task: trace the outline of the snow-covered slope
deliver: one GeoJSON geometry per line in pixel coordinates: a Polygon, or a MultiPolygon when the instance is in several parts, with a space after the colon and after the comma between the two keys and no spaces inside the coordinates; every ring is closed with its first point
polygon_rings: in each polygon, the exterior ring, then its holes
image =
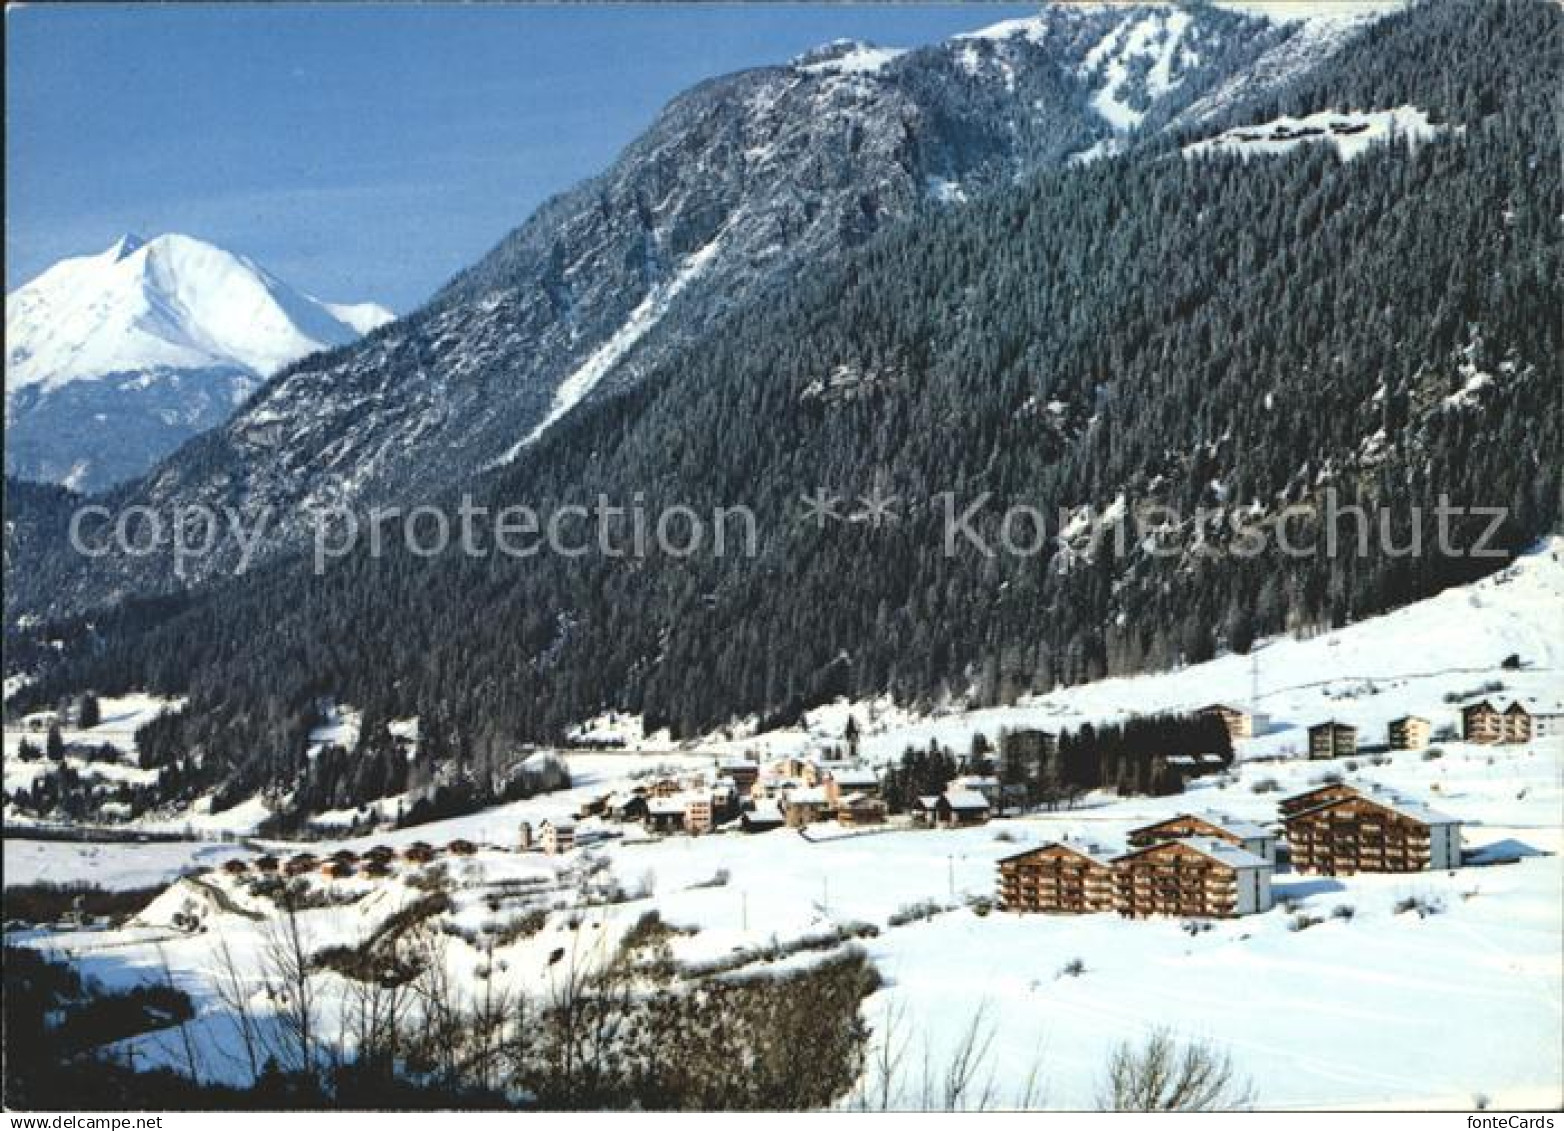
{"type": "Polygon", "coordinates": [[[1431,124],[1426,114],[1414,106],[1380,111],[1324,111],[1298,118],[1283,117],[1252,126],[1238,127],[1184,147],[1185,155],[1232,153],[1242,156],[1266,156],[1288,153],[1298,146],[1328,141],[1346,161],[1364,153],[1373,145],[1386,142],[1418,143],[1436,137],[1443,127],[1431,124]]]}
{"type": "MultiPolygon", "coordinates": [[[[752,955],[752,970],[776,969],[762,951],[858,922],[876,928],[862,943],[886,981],[864,1006],[875,1040],[905,1044],[907,1065],[946,1065],[974,1017],[987,1043],[978,1085],[992,1074],[995,1105],[1015,1104],[1028,1071],[1042,1070],[1042,1107],[1090,1108],[1111,1047],[1164,1025],[1228,1051],[1262,1107],[1472,1107],[1556,1107],[1560,1099],[1560,870],[1563,737],[1501,748],[1441,740],[1434,751],[1385,752],[1320,764],[1300,755],[1299,726],[1329,716],[1360,725],[1367,744],[1394,714],[1417,713],[1445,726],[1474,694],[1548,702],[1560,693],[1564,648],[1554,627],[1564,596],[1564,540],[1556,539],[1493,577],[1340,631],[1264,647],[1259,694],[1274,729],[1241,745],[1233,772],[1195,783],[1191,795],[1155,798],[1093,794],[1073,810],[1016,816],[971,829],[792,830],[659,839],[593,819],[578,823],[580,837],[626,833],[556,857],[513,851],[518,823],[570,814],[582,799],[628,785],[654,767],[711,767],[711,746],[685,753],[568,755],[576,788],[475,814],[347,842],[353,849],[467,837],[482,846],[476,856],[442,862],[453,904],[437,924],[463,927],[443,953],[458,986],[476,987],[480,962],[519,995],[546,993],[551,952],[570,945],[574,929],[615,942],[649,909],[682,929],[669,945],[685,968],[752,955]],[[1213,810],[1269,826],[1279,797],[1319,783],[1327,773],[1425,798],[1463,821],[1464,867],[1449,872],[1325,877],[1277,872],[1274,910],[1193,930],[1176,920],[986,913],[973,901],[994,894],[998,859],[1065,834],[1120,846],[1128,830],[1179,812],[1213,810]],[[572,894],[595,860],[632,896],[628,902],[582,909],[572,894]],[[483,948],[468,942],[532,909],[546,912],[538,933],[483,948]],[[933,907],[923,918],[901,914],[916,903],[933,907]],[[1408,897],[1432,910],[1406,913],[1408,897]]],[[[213,980],[219,939],[246,957],[259,954],[275,907],[249,892],[247,881],[212,873],[173,887],[123,929],[29,933],[22,941],[67,955],[116,985],[172,975],[199,1003],[193,1029],[204,1077],[249,1083],[233,1022],[213,980]],[[196,915],[205,930],[177,925],[173,911],[196,915]]],[[[964,749],[970,733],[1029,723],[1057,725],[1218,700],[1247,702],[1250,664],[1234,656],[1171,673],[1063,690],[1011,709],[922,719],[855,706],[869,752],[886,756],[933,737],[964,749]]],[[[112,887],[222,860],[219,847],[43,845],[5,841],[6,868],[35,879],[47,868],[112,887]]],[[[428,874],[401,864],[389,879],[306,880],[341,901],[301,915],[313,947],[358,943],[419,894],[428,874]]],[[[780,751],[840,739],[844,708],[815,715],[816,731],[758,736],[737,744],[780,751]]],[[[323,1031],[334,1034],[353,987],[327,973],[317,982],[323,1031]]],[[[137,1061],[186,1070],[181,1048],[154,1035],[137,1039],[137,1061]]],[[[889,1090],[893,1106],[921,1107],[916,1066],[889,1090]]],[[[621,717],[592,724],[633,739],[635,728],[621,717]]],[[[274,1006],[257,999],[255,1015],[267,1024],[274,1006]]],[[[322,858],[338,845],[308,844],[322,858]]]]}
{"type": "Polygon", "coordinates": [[[89,489],[139,471],[191,433],[220,423],[263,378],[307,354],[351,342],[394,316],[373,303],[332,306],[299,291],[246,258],[189,236],[170,234],[148,241],[127,234],[102,253],[63,260],[6,298],[6,412],[9,436],[6,466],[13,473],[89,489]]]}

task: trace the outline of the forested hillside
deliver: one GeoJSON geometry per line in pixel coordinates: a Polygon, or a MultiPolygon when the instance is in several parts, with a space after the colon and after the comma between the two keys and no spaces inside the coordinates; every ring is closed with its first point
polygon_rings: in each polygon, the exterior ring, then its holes
{"type": "MultiPolygon", "coordinates": [[[[789,62],[710,79],[677,96],[607,170],[551,199],[419,310],[348,348],[319,353],[274,375],[225,425],[195,439],[109,500],[114,506],[228,506],[272,516],[257,538],[257,559],[306,539],[310,507],[416,502],[513,456],[577,405],[623,390],[702,337],[733,310],[768,300],[889,227],[1011,185],[1017,178],[1126,141],[1137,122],[1151,131],[1263,56],[1307,37],[1299,27],[1208,6],[1050,4],[1034,17],[902,53],[838,42],[789,62]]],[[[6,586],[6,613],[80,611],[121,596],[177,590],[187,580],[131,554],[87,561],[60,553],[36,557],[6,586]]],[[[233,566],[238,548],[232,539],[191,566],[198,581],[233,566]]],[[[1309,40],[1290,57],[1298,67],[1329,46],[1309,40]]]]}
{"type": "MultiPolygon", "coordinates": [[[[190,788],[226,782],[232,796],[296,776],[305,764],[297,737],[328,694],[384,718],[418,715],[454,760],[561,731],[610,705],[689,735],[749,714],[776,720],[829,696],[889,692],[905,702],[1000,701],[1034,688],[1201,659],[1270,633],[1338,624],[1407,602],[1502,563],[1437,555],[1241,556],[1231,552],[1235,518],[1261,524],[1337,489],[1346,501],[1392,511],[1396,545],[1405,544],[1412,506],[1508,507],[1496,544],[1512,552],[1557,525],[1559,515],[1561,192],[1556,114],[1560,12],[1556,5],[1444,3],[1382,21],[1321,70],[1194,133],[1079,167],[1045,172],[986,202],[889,230],[843,261],[799,280],[784,299],[741,309],[623,395],[568,416],[511,464],[465,485],[483,505],[582,503],[751,507],[758,519],[759,555],[649,559],[350,556],[317,577],[299,560],[156,607],[133,603],[95,618],[90,638],[26,692],[36,702],[84,687],[189,693],[190,707],[160,740],[167,757],[203,753],[190,788]],[[943,554],[943,492],[965,505],[990,493],[973,526],[995,541],[1001,508],[1172,507],[1188,518],[1204,507],[1207,550],[1161,558],[1142,546],[1123,556],[1060,538],[1032,556],[943,554]],[[1301,144],[1279,157],[1186,157],[1180,145],[1235,123],[1320,111],[1407,106],[1426,111],[1437,132],[1419,143],[1395,139],[1345,163],[1330,144],[1301,144]],[[824,488],[846,501],[876,490],[896,497],[895,521],[815,524],[801,513],[800,496],[824,488]]],[[[1489,521],[1457,521],[1456,544],[1471,546],[1489,521]]]]}

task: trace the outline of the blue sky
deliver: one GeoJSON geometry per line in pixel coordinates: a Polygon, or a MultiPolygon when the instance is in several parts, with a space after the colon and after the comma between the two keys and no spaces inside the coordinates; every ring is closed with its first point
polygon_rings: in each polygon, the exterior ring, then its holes
{"type": "Polygon", "coordinates": [[[406,313],[523,220],[542,199],[605,167],[673,95],[704,77],[787,58],[838,36],[908,47],[1035,10],[1037,5],[927,6],[821,5],[541,7],[318,5],[314,6],[57,6],[7,9],[7,290],[13,289],[61,257],[103,250],[122,232],[184,231],[249,255],[295,285],[331,301],[376,299],[406,313]]]}

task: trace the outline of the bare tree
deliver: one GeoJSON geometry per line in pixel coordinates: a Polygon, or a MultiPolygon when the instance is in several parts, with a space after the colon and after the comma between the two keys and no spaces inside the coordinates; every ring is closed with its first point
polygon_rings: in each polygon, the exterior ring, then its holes
{"type": "Polygon", "coordinates": [[[906,1010],[900,999],[893,999],[887,1007],[879,1030],[867,1055],[868,1066],[859,1084],[855,1106],[862,1110],[891,1111],[898,1102],[902,1069],[911,1037],[904,1034],[906,1010]]]}
{"type": "Polygon", "coordinates": [[[1041,1104],[1043,1052],[1040,1044],[1010,1097],[1002,1097],[991,1055],[997,1033],[989,1003],[982,1003],[974,1010],[956,1044],[942,1061],[937,1060],[927,1041],[923,1043],[915,1092],[908,1089],[905,1070],[911,1038],[903,1036],[907,1017],[901,1002],[894,1002],[887,1008],[880,1030],[868,1049],[865,1071],[849,1104],[859,1109],[884,1111],[913,1107],[925,1110],[984,1111],[1004,1104],[1016,1110],[1030,1110],[1041,1104]]]}
{"type": "Polygon", "coordinates": [[[1107,1111],[1172,1111],[1203,1112],[1241,1109],[1252,1105],[1254,1098],[1249,1082],[1237,1076],[1229,1055],[1206,1041],[1178,1042],[1168,1029],[1155,1028],[1140,1047],[1126,1041],[1117,1046],[1110,1056],[1107,1075],[1099,1091],[1098,1108],[1107,1111]]]}
{"type": "Polygon", "coordinates": [[[279,1063],[310,1075],[317,1072],[317,1009],[311,959],[307,937],[298,910],[298,893],[291,888],[284,891],[280,900],[283,914],[267,922],[261,959],[262,976],[268,995],[276,1004],[282,1040],[272,1055],[279,1063]]]}
{"type": "Polygon", "coordinates": [[[250,1002],[251,992],[247,977],[240,971],[240,967],[225,935],[219,934],[217,953],[210,976],[210,980],[227,1016],[238,1033],[252,1082],[259,1077],[261,1069],[261,1039],[250,1002]]]}
{"type": "MultiPolygon", "coordinates": [[[[199,1084],[201,1077],[199,1060],[186,1018],[181,1014],[177,1026],[181,1052],[187,1075],[199,1084]]],[[[160,941],[156,948],[164,983],[172,996],[180,993],[173,976],[166,952],[160,941]]]]}
{"type": "Polygon", "coordinates": [[[941,1110],[950,1111],[975,1110],[981,1111],[989,1108],[995,1099],[995,1079],[989,1056],[995,1036],[995,1029],[989,1017],[989,1005],[985,1001],[975,1009],[944,1069],[940,1083],[941,1110]],[[989,1065],[986,1075],[979,1076],[985,1065],[989,1065]]]}

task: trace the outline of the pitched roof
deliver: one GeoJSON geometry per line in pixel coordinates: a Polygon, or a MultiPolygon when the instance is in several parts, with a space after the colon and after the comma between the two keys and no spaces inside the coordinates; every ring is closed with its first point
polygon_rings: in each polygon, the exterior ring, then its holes
{"type": "Polygon", "coordinates": [[[830,776],[839,786],[850,787],[879,786],[879,776],[874,770],[864,767],[850,767],[832,771],[830,776]]]}
{"type": "Polygon", "coordinates": [[[1113,851],[1094,843],[1060,840],[1033,846],[1022,851],[1000,858],[997,863],[1021,859],[1046,850],[1061,849],[1103,866],[1108,866],[1113,858],[1113,851]]]}
{"type": "Polygon", "coordinates": [[[1301,792],[1280,799],[1280,804],[1285,804],[1300,801],[1331,790],[1346,790],[1350,793],[1356,795],[1365,792],[1362,788],[1342,782],[1325,782],[1301,792]]]}
{"type": "Polygon", "coordinates": [[[1307,729],[1311,732],[1326,728],[1331,728],[1355,731],[1357,729],[1354,725],[1341,722],[1335,719],[1331,719],[1319,723],[1313,724],[1307,729]]]}
{"type": "Polygon", "coordinates": [[[989,803],[982,794],[967,790],[947,790],[940,799],[952,809],[964,810],[989,808],[989,803]]]}
{"type": "Polygon", "coordinates": [[[1346,797],[1330,800],[1296,814],[1294,818],[1316,813],[1355,801],[1364,801],[1426,825],[1440,825],[1461,824],[1460,819],[1432,808],[1422,802],[1382,790],[1360,791],[1356,797],[1346,797]]]}
{"type": "Polygon", "coordinates": [[[1270,862],[1228,842],[1212,838],[1180,838],[1128,852],[1114,859],[1117,861],[1126,860],[1167,848],[1170,844],[1184,846],[1227,866],[1234,868],[1272,867],[1270,862]]]}
{"type": "Polygon", "coordinates": [[[787,795],[788,804],[815,804],[824,805],[830,803],[824,787],[807,787],[793,790],[787,795]]]}
{"type": "Polygon", "coordinates": [[[1257,824],[1210,812],[1191,813],[1186,812],[1130,830],[1129,836],[1148,831],[1178,821],[1194,819],[1224,830],[1241,839],[1271,838],[1274,834],[1257,824]]]}

